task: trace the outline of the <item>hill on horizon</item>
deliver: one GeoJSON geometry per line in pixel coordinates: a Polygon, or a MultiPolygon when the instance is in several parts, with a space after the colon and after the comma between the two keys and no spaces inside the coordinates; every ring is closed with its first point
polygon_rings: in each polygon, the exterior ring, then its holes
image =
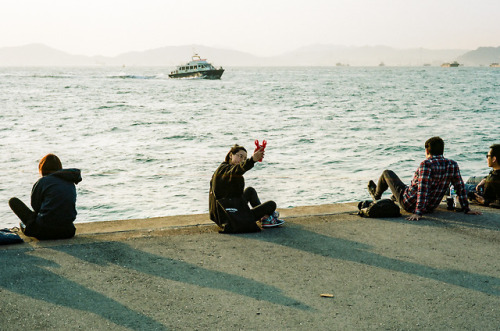
{"type": "Polygon", "coordinates": [[[489,65],[493,63],[500,63],[500,46],[498,47],[480,47],[476,50],[468,52],[458,57],[458,62],[466,65],[485,66],[489,65]]]}
{"type": "Polygon", "coordinates": [[[489,58],[495,58],[500,48],[482,47],[475,51],[458,49],[442,50],[431,50],[422,48],[406,49],[397,49],[386,46],[344,46],[319,44],[306,46],[277,56],[261,57],[240,51],[209,47],[201,45],[168,46],[149,50],[124,53],[114,57],[74,55],[41,44],[32,44],[22,46],[0,48],[0,66],[96,66],[100,65],[109,66],[162,66],[173,67],[187,62],[195,52],[216,66],[333,66],[337,65],[366,66],[376,66],[382,62],[388,66],[420,66],[424,64],[439,65],[445,62],[450,62],[463,59],[465,64],[480,65],[484,60],[480,64],[474,56],[475,52],[486,53],[485,49],[492,52],[489,58]]]}

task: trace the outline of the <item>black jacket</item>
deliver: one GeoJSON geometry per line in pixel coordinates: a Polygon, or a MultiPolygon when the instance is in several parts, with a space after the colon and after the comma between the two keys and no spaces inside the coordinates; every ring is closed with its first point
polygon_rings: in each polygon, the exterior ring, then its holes
{"type": "Polygon", "coordinates": [[[486,177],[486,181],[484,187],[484,191],[483,196],[485,200],[485,205],[489,205],[491,203],[500,203],[500,170],[492,170],[488,176],[486,177]]]}
{"type": "Polygon", "coordinates": [[[213,175],[210,183],[209,204],[209,209],[210,219],[216,223],[227,232],[247,232],[258,231],[259,229],[248,206],[248,202],[244,199],[243,194],[245,186],[244,173],[253,168],[255,162],[250,158],[240,164],[236,165],[232,165],[226,162],[221,163],[213,175]],[[234,212],[227,213],[228,209],[234,209],[234,212]]]}
{"type": "Polygon", "coordinates": [[[31,205],[36,215],[35,221],[37,225],[45,228],[64,229],[75,229],[73,223],[76,218],[76,189],[75,184],[79,183],[82,179],[80,170],[76,169],[63,169],[48,175],[44,176],[35,183],[32,190],[31,199],[31,205]]]}

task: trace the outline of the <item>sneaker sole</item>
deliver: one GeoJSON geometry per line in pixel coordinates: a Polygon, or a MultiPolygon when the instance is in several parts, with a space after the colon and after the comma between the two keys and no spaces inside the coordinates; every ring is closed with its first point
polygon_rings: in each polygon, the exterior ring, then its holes
{"type": "Polygon", "coordinates": [[[262,224],[263,229],[264,228],[268,228],[277,227],[282,225],[286,222],[281,220],[280,220],[281,222],[273,224],[262,224]]]}

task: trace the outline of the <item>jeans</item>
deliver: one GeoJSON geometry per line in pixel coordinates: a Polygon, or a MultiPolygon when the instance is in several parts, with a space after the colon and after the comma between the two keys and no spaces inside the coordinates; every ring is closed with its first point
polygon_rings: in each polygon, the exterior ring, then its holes
{"type": "Polygon", "coordinates": [[[407,187],[393,171],[389,170],[384,170],[382,174],[379,179],[375,193],[375,198],[380,199],[383,193],[389,188],[399,205],[402,206],[402,199],[404,191],[407,187]]]}
{"type": "Polygon", "coordinates": [[[251,211],[252,211],[256,220],[260,220],[265,215],[269,216],[275,212],[277,206],[274,201],[268,201],[264,203],[261,203],[257,193],[255,189],[251,187],[244,189],[243,196],[247,202],[249,202],[252,207],[251,211]]]}

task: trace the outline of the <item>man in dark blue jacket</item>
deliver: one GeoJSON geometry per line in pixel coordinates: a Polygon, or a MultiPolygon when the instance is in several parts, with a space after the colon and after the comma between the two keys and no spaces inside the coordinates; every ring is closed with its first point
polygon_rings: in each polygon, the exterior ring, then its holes
{"type": "Polygon", "coordinates": [[[76,229],[73,223],[76,218],[76,189],[75,185],[82,180],[80,170],[76,169],[63,169],[59,158],[53,154],[48,154],[39,162],[39,171],[42,176],[33,186],[31,197],[31,204],[33,211],[17,198],[13,198],[9,200],[9,205],[14,212],[21,220],[21,229],[26,236],[31,236],[41,240],[48,239],[62,239],[74,237],[76,229]]]}

